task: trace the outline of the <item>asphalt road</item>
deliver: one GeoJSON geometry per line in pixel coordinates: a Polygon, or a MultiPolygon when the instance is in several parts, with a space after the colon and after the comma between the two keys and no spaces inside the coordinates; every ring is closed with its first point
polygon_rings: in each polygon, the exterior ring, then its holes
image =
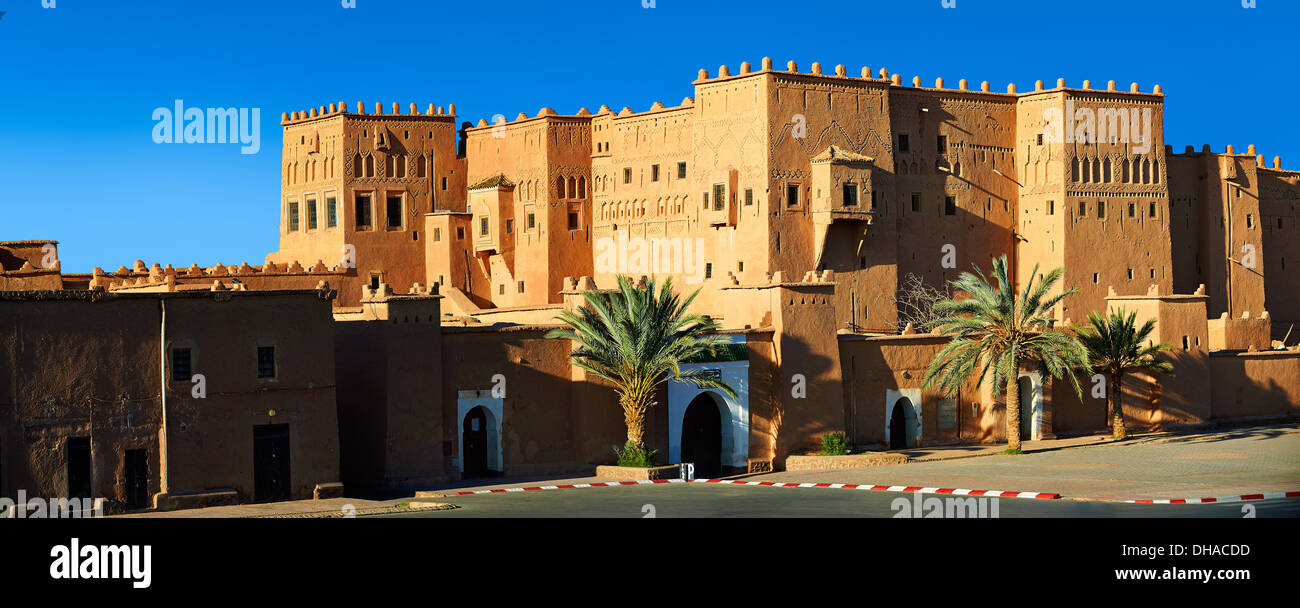
{"type": "MultiPolygon", "coordinates": [[[[687,484],[665,484],[661,485],[587,488],[488,494],[441,498],[434,501],[453,504],[460,508],[451,510],[378,515],[373,517],[413,518],[621,518],[663,517],[670,518],[859,517],[892,517],[904,511],[916,514],[915,495],[892,492],[821,488],[792,488],[687,484]]],[[[1230,503],[1167,505],[1060,499],[1056,500],[1003,498],[997,500],[997,515],[1002,518],[1139,518],[1143,517],[1240,518],[1250,514],[1258,518],[1300,518],[1300,498],[1230,503]]],[[[948,496],[925,494],[920,499],[939,498],[947,502],[948,496]]],[[[986,502],[985,513],[991,515],[994,507],[986,502]]],[[[934,510],[922,503],[923,515],[934,510]]]]}

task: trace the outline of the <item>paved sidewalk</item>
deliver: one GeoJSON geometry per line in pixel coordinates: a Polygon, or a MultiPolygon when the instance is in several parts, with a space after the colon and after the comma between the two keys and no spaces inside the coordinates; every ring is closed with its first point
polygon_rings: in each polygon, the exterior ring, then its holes
{"type": "MultiPolygon", "coordinates": [[[[1113,500],[1194,498],[1277,491],[1300,490],[1300,425],[1290,424],[1179,433],[1168,432],[1136,435],[1123,442],[1113,442],[1108,435],[1094,435],[1024,443],[1025,456],[998,455],[1006,444],[938,446],[904,451],[913,460],[907,464],[842,470],[787,472],[734,476],[730,479],[803,483],[839,483],[952,487],[1010,491],[1056,492],[1067,498],[1113,500]]],[[[235,505],[159,513],[135,513],[117,517],[229,518],[343,515],[346,504],[363,514],[410,503],[455,502],[446,498],[458,492],[549,485],[572,485],[611,480],[590,476],[550,476],[546,477],[472,479],[420,492],[416,499],[410,496],[381,500],[346,498],[235,505]]]]}
{"type": "Polygon", "coordinates": [[[838,483],[956,487],[1012,491],[1058,492],[1064,497],[1109,500],[1195,498],[1300,490],[1300,429],[1294,424],[1181,434],[1169,433],[1142,435],[1120,443],[1096,436],[1026,443],[1022,456],[994,455],[1006,446],[956,446],[923,450],[916,461],[901,465],[828,471],[781,472],[744,477],[754,481],[838,483]]]}

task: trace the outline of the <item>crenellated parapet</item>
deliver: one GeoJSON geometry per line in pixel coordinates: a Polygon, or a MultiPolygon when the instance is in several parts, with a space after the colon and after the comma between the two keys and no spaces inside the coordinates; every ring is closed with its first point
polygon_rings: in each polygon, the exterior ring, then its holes
{"type": "Polygon", "coordinates": [[[128,290],[173,291],[212,287],[219,282],[223,289],[242,290],[310,289],[322,281],[338,281],[344,277],[356,277],[356,270],[338,265],[328,266],[319,260],[310,267],[304,267],[298,260],[284,266],[269,262],[259,266],[242,263],[237,266],[221,264],[203,268],[196,264],[178,269],[170,265],[163,266],[157,263],[147,267],[143,261],[137,260],[131,268],[124,266],[113,272],[107,272],[97,266],[92,272],[89,281],[89,288],[102,288],[111,291],[128,290]]]}
{"type": "Polygon", "coordinates": [[[372,118],[385,116],[421,119],[431,119],[452,123],[456,117],[456,104],[449,104],[446,108],[430,103],[422,113],[415,102],[410,103],[406,112],[402,111],[401,104],[392,101],[389,112],[385,113],[383,103],[374,103],[371,107],[371,112],[367,113],[365,102],[358,101],[355,106],[356,112],[349,112],[347,102],[333,103],[305,110],[282,113],[281,124],[285,126],[296,125],[326,118],[331,118],[343,116],[372,118]]]}

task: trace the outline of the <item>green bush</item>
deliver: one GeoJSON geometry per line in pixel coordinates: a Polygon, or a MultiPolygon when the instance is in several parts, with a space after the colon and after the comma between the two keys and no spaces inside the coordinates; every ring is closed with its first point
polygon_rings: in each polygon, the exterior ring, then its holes
{"type": "Polygon", "coordinates": [[[617,466],[632,467],[640,467],[645,468],[655,466],[653,458],[656,451],[648,448],[637,448],[634,443],[629,442],[622,449],[614,445],[613,450],[618,457],[617,466]]]}
{"type": "Polygon", "coordinates": [[[836,432],[827,434],[822,436],[821,441],[822,448],[821,455],[845,455],[849,453],[849,443],[846,434],[842,432],[836,432]]]}

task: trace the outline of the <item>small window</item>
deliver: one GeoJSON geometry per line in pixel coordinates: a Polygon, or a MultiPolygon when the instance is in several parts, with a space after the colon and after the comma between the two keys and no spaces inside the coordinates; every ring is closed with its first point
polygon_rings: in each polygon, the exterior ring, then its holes
{"type": "Polygon", "coordinates": [[[517,286],[518,292],[520,293],[524,293],[525,289],[525,285],[524,281],[518,281],[517,286]]]}
{"type": "Polygon", "coordinates": [[[1156,217],[1156,203],[1153,202],[1149,204],[1149,217],[1154,218],[1156,217]]]}
{"type": "Polygon", "coordinates": [[[1128,280],[1133,280],[1134,278],[1134,272],[1132,268],[1128,268],[1130,269],[1127,269],[1127,274],[1128,280]]]}
{"type": "Polygon", "coordinates": [[[685,179],[687,171],[687,162],[679,162],[677,167],[678,179],[685,179]]]}
{"type": "Polygon", "coordinates": [[[921,193],[911,193],[911,212],[920,212],[921,202],[921,193]]]}
{"type": "Polygon", "coordinates": [[[753,206],[753,189],[748,187],[745,191],[745,206],[753,206]]]}
{"type": "Polygon", "coordinates": [[[1086,202],[1082,201],[1078,203],[1078,216],[1082,217],[1086,216],[1087,211],[1086,210],[1086,202]]]}
{"type": "Polygon", "coordinates": [[[326,203],[326,228],[333,228],[337,226],[337,201],[335,196],[327,196],[326,203]]]}
{"type": "Polygon", "coordinates": [[[355,222],[357,228],[367,228],[371,227],[371,200],[369,195],[359,195],[355,195],[355,222]]]}
{"type": "Polygon", "coordinates": [[[314,230],[318,228],[318,220],[316,200],[314,199],[309,199],[306,201],[307,209],[307,226],[308,230],[314,230]]]}
{"type": "Polygon", "coordinates": [[[908,134],[899,134],[898,139],[898,145],[900,153],[906,153],[910,152],[910,142],[908,134]]]}
{"type": "Polygon", "coordinates": [[[1246,224],[1248,229],[1254,227],[1253,218],[1253,214],[1247,214],[1246,219],[1246,224]]]}
{"type": "Polygon", "coordinates": [[[944,215],[949,216],[956,216],[956,207],[955,198],[950,196],[946,196],[944,200],[944,215]]]}
{"type": "Polygon", "coordinates": [[[787,190],[786,195],[788,207],[797,207],[800,203],[799,199],[800,189],[799,185],[795,184],[787,185],[787,190]]]}
{"type": "Polygon", "coordinates": [[[387,199],[387,226],[390,228],[400,228],[402,225],[402,196],[389,196],[387,199]]]}
{"type": "Polygon", "coordinates": [[[433,242],[441,242],[441,228],[433,228],[433,242]]]}
{"type": "Polygon", "coordinates": [[[660,165],[656,164],[651,166],[651,182],[658,182],[660,173],[660,165]]]}
{"type": "Polygon", "coordinates": [[[489,218],[486,216],[482,216],[480,219],[480,236],[487,236],[489,232],[489,218]]]}
{"type": "Polygon", "coordinates": [[[291,201],[288,206],[289,222],[289,231],[294,232],[299,230],[299,204],[295,201],[291,201]]]}
{"type": "Polygon", "coordinates": [[[579,230],[579,220],[577,212],[570,211],[568,214],[568,230],[579,230]]]}
{"type": "Polygon", "coordinates": [[[378,274],[372,274],[370,278],[370,290],[378,290],[380,286],[382,277],[378,274]]]}
{"type": "Polygon", "coordinates": [[[535,228],[535,214],[531,212],[527,214],[527,229],[531,229],[535,228]]]}
{"type": "Polygon", "coordinates": [[[192,376],[192,366],[191,349],[187,348],[172,348],[171,372],[172,381],[179,382],[187,382],[191,380],[192,376]]]}
{"type": "Polygon", "coordinates": [[[1276,222],[1276,226],[1278,230],[1282,230],[1283,228],[1283,218],[1279,217],[1276,222]]]}
{"type": "Polygon", "coordinates": [[[947,137],[943,135],[939,135],[937,138],[937,152],[940,154],[946,154],[948,151],[948,143],[947,137]]]}
{"type": "Polygon", "coordinates": [[[1092,279],[1094,284],[1098,284],[1099,282],[1099,273],[1094,273],[1092,279]]]}
{"type": "Polygon", "coordinates": [[[623,173],[623,180],[624,184],[630,184],[632,177],[632,170],[629,166],[628,168],[624,168],[623,173]]]}
{"type": "Polygon", "coordinates": [[[465,229],[462,227],[458,227],[456,231],[457,236],[457,240],[463,240],[465,237],[465,229]]]}
{"type": "Polygon", "coordinates": [[[726,201],[725,194],[725,184],[716,184],[713,186],[714,208],[715,211],[720,211],[724,209],[726,201]]]}
{"type": "Polygon", "coordinates": [[[1098,201],[1097,208],[1097,217],[1100,219],[1104,219],[1106,216],[1106,205],[1104,201],[1098,201]]]}
{"type": "Polygon", "coordinates": [[[1047,203],[1047,215],[1054,215],[1054,201],[1050,200],[1047,203]]]}
{"type": "Polygon", "coordinates": [[[1037,135],[1036,140],[1036,144],[1040,146],[1043,145],[1043,133],[1042,135],[1041,133],[1037,135]]]}
{"type": "Polygon", "coordinates": [[[498,291],[499,295],[504,295],[505,288],[505,284],[499,284],[499,286],[498,291]]]}
{"type": "Polygon", "coordinates": [[[509,234],[513,233],[513,219],[506,219],[506,233],[509,234]]]}
{"type": "Polygon", "coordinates": [[[843,188],[843,206],[858,206],[858,189],[856,184],[845,184],[843,188]]]}
{"type": "Polygon", "coordinates": [[[260,379],[268,379],[276,377],[275,355],[275,347],[257,347],[257,377],[260,379]]]}
{"type": "Polygon", "coordinates": [[[706,263],[705,268],[705,278],[707,279],[712,277],[712,263],[706,263]]]}
{"type": "Polygon", "coordinates": [[[1127,213],[1128,217],[1135,217],[1135,210],[1136,206],[1135,203],[1129,203],[1127,207],[1127,213]]]}
{"type": "Polygon", "coordinates": [[[445,192],[448,188],[448,181],[446,177],[442,177],[444,178],[441,178],[441,189],[445,192]]]}

